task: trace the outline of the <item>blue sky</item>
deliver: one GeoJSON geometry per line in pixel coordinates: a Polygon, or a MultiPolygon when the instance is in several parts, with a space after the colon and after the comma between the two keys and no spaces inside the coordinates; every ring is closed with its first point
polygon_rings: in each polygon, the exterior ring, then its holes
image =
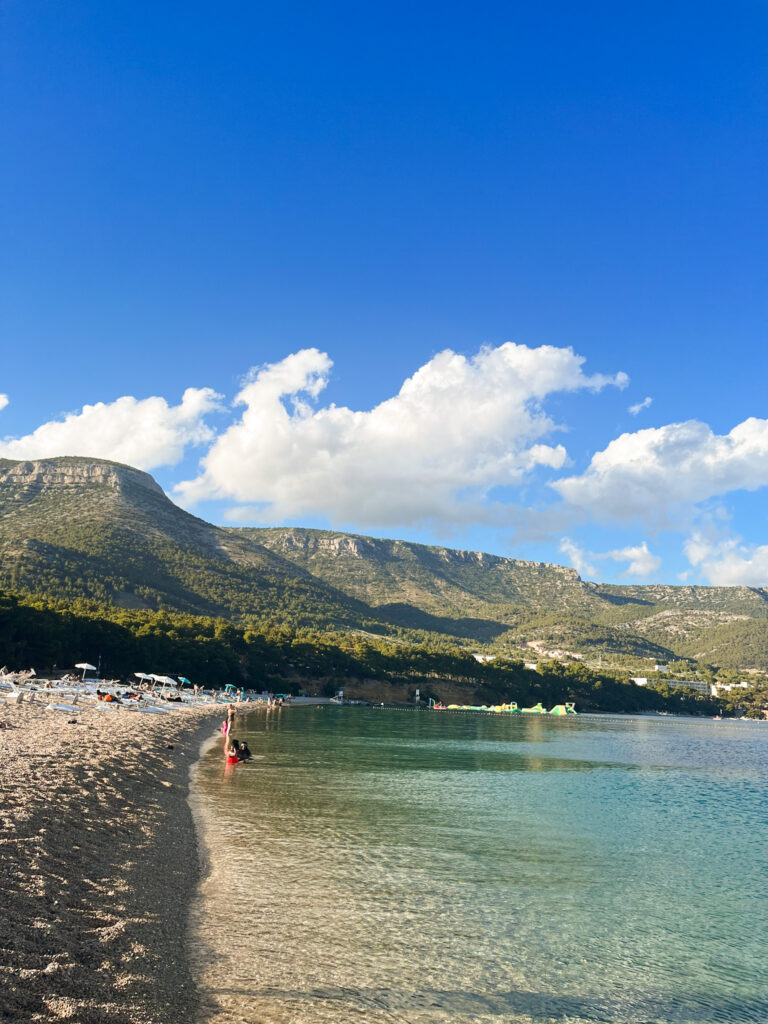
{"type": "Polygon", "coordinates": [[[762,3],[407,4],[61,3],[11,0],[5,14],[6,157],[0,167],[4,212],[0,454],[16,459],[68,453],[112,457],[148,468],[176,500],[216,522],[324,525],[574,564],[592,579],[768,584],[766,368],[766,128],[768,12],[762,3]]]}

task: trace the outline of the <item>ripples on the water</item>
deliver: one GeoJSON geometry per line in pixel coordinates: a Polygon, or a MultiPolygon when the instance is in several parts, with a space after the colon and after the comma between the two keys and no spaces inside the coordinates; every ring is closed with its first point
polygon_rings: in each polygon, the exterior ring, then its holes
{"type": "Polygon", "coordinates": [[[215,1024],[311,1024],[353,1022],[416,1024],[522,1024],[606,1022],[613,1024],[766,1024],[766,761],[768,726],[666,719],[503,719],[361,709],[297,709],[254,713],[240,729],[257,758],[226,773],[218,747],[208,752],[196,774],[196,805],[204,820],[212,868],[195,913],[195,949],[215,1024]]]}

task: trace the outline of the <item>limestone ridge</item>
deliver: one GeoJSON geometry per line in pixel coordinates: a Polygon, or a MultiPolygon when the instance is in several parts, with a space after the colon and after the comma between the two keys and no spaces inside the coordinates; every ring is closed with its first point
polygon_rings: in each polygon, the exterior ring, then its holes
{"type": "Polygon", "coordinates": [[[0,459],[0,588],[70,600],[86,598],[129,608],[166,609],[242,621],[254,617],[314,628],[405,630],[418,639],[428,632],[536,660],[538,651],[564,649],[583,653],[586,659],[601,653],[662,661],[682,656],[728,664],[768,666],[768,591],[762,587],[618,586],[583,581],[573,569],[551,564],[341,532],[295,528],[220,528],[177,507],[147,473],[110,461],[69,457],[16,462],[0,459]]]}
{"type": "Polygon", "coordinates": [[[580,606],[591,602],[592,592],[573,569],[547,563],[526,561],[491,554],[327,531],[286,528],[259,529],[239,528],[240,532],[320,577],[375,605],[410,602],[431,613],[460,615],[484,613],[486,604],[512,603],[524,607],[541,607],[552,600],[580,606]]]}
{"type": "Polygon", "coordinates": [[[22,462],[0,461],[0,589],[69,598],[86,598],[130,608],[164,608],[199,614],[237,618],[284,614],[290,607],[300,623],[327,622],[330,617],[342,622],[361,617],[356,603],[272,552],[253,543],[246,544],[176,506],[149,474],[117,463],[81,458],[63,458],[22,462]]]}
{"type": "Polygon", "coordinates": [[[157,495],[165,494],[150,474],[121,463],[77,457],[61,457],[52,459],[29,461],[16,461],[0,458],[0,487],[14,487],[20,500],[27,496],[32,497],[47,488],[86,487],[93,485],[102,485],[119,490],[129,490],[133,488],[143,488],[157,495]]]}

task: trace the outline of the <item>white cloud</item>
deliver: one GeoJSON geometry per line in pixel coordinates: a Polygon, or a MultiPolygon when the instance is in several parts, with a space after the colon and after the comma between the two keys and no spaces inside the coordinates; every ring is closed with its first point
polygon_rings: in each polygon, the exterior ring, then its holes
{"type": "Polygon", "coordinates": [[[635,416],[645,409],[650,407],[653,401],[652,397],[648,396],[640,402],[632,405],[627,409],[631,415],[635,416]]]}
{"type": "Polygon", "coordinates": [[[685,553],[690,563],[697,568],[710,584],[722,586],[741,586],[768,587],[768,545],[752,546],[744,545],[737,539],[712,540],[699,531],[689,537],[684,546],[685,553]]]}
{"type": "Polygon", "coordinates": [[[590,563],[588,554],[579,546],[567,537],[562,537],[559,544],[559,549],[561,553],[567,556],[569,563],[578,573],[582,577],[586,576],[594,578],[598,575],[597,569],[590,563]]]}
{"type": "Polygon", "coordinates": [[[108,459],[129,464],[145,470],[178,463],[183,457],[186,446],[210,442],[214,439],[214,433],[204,421],[204,416],[218,408],[220,396],[208,388],[187,388],[179,405],[170,407],[163,397],[151,397],[141,400],[127,395],[111,402],[84,406],[81,411],[68,414],[63,420],[46,422],[26,436],[0,440],[0,456],[12,459],[32,459],[71,455],[108,459]]]}
{"type": "Polygon", "coordinates": [[[768,586],[768,544],[749,549],[739,548],[725,552],[719,559],[705,561],[702,565],[702,570],[711,584],[725,586],[745,586],[764,587],[768,586]]]}
{"type": "Polygon", "coordinates": [[[629,576],[647,577],[657,571],[662,563],[661,558],[655,555],[648,549],[647,542],[643,541],[642,544],[614,550],[597,557],[609,558],[616,561],[625,561],[630,563],[622,575],[629,576]]]}
{"type": "Polygon", "coordinates": [[[628,519],[635,517],[663,518],[670,509],[686,503],[693,503],[737,489],[754,490],[768,484],[768,420],[751,418],[734,427],[728,435],[715,435],[706,424],[693,420],[621,435],[593,457],[589,466],[583,474],[558,480],[551,485],[570,505],[590,511],[599,518],[628,519]]]}
{"type": "Polygon", "coordinates": [[[4,409],[9,403],[9,398],[7,394],[0,393],[0,410],[4,409]]]}
{"type": "Polygon", "coordinates": [[[568,557],[570,565],[581,575],[596,579],[599,575],[599,571],[589,560],[594,559],[600,560],[609,559],[619,562],[629,562],[627,568],[621,575],[626,577],[633,576],[647,577],[659,569],[662,560],[648,549],[647,542],[643,541],[640,545],[626,547],[603,553],[587,552],[568,537],[563,537],[559,544],[559,550],[568,557]]]}
{"type": "Polygon", "coordinates": [[[684,551],[691,565],[698,566],[715,551],[722,546],[722,542],[718,542],[714,541],[701,532],[696,531],[687,539],[684,545],[684,551]]]}
{"type": "Polygon", "coordinates": [[[563,446],[542,443],[557,427],[542,409],[542,401],[553,392],[627,386],[626,374],[586,376],[582,371],[583,359],[570,350],[546,346],[535,349],[509,343],[496,348],[484,348],[471,359],[447,350],[438,354],[404,382],[398,394],[366,412],[333,405],[316,408],[311,404],[326,385],[332,362],[326,354],[314,349],[302,350],[282,361],[253,371],[235,401],[245,407],[241,418],[218,438],[202,461],[202,474],[176,489],[188,504],[206,498],[227,498],[251,507],[234,511],[234,518],[281,520],[307,514],[320,515],[337,524],[394,525],[433,521],[494,521],[501,511],[484,502],[492,488],[517,483],[535,466],[562,467],[567,457],[563,446]]]}

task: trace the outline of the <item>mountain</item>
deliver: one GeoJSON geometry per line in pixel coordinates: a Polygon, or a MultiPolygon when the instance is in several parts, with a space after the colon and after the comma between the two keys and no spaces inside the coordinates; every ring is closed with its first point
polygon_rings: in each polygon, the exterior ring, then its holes
{"type": "Polygon", "coordinates": [[[12,591],[25,591],[67,598],[87,598],[125,608],[150,609],[166,608],[203,615],[239,618],[250,616],[279,618],[288,616],[294,624],[358,623],[367,611],[353,600],[248,538],[231,535],[176,507],[148,474],[117,463],[70,457],[30,462],[0,461],[0,587],[12,591]]]}
{"type": "Polygon", "coordinates": [[[164,608],[243,621],[251,617],[321,628],[403,631],[409,637],[438,634],[532,660],[563,650],[582,655],[588,663],[604,657],[635,666],[640,658],[693,658],[732,667],[768,667],[768,592],[764,587],[618,586],[584,582],[572,568],[487,554],[337,532],[291,528],[220,528],[205,522],[175,506],[149,474],[115,463],[78,457],[23,462],[0,460],[0,589],[68,598],[83,597],[127,608],[164,608]]]}
{"type": "Polygon", "coordinates": [[[334,586],[372,606],[373,610],[405,625],[418,626],[414,610],[475,627],[471,633],[479,639],[494,640],[499,648],[538,651],[565,649],[583,654],[588,661],[605,653],[635,659],[642,657],[664,660],[691,658],[736,666],[768,666],[768,592],[767,588],[650,585],[622,586],[584,582],[575,570],[556,565],[506,558],[500,556],[334,532],[292,528],[246,529],[237,531],[334,586]]]}

